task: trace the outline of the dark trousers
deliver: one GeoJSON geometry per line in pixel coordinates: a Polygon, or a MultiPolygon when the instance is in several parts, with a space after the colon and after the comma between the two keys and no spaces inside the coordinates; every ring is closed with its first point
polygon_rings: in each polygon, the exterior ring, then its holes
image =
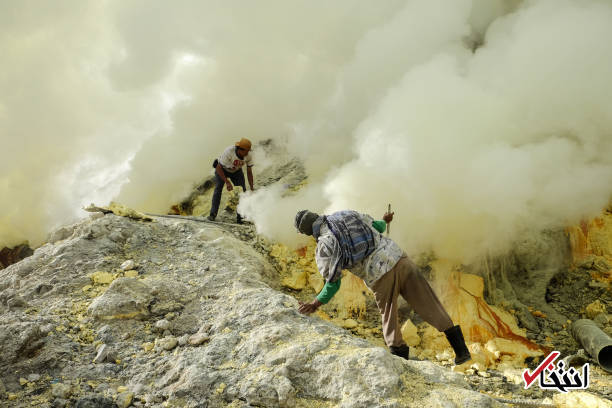
{"type": "MultiPolygon", "coordinates": [[[[215,188],[212,199],[212,204],[210,212],[210,216],[215,217],[217,216],[218,210],[220,203],[222,194],[225,184],[215,170],[215,188]]],[[[244,174],[242,168],[233,173],[228,172],[223,169],[225,177],[230,179],[234,186],[234,187],[241,186],[246,193],[246,188],[244,174]]]]}

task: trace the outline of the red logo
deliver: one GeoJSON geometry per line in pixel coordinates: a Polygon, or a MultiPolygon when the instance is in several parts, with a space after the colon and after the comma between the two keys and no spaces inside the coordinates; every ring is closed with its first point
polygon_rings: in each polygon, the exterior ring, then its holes
{"type": "Polygon", "coordinates": [[[584,389],[588,388],[589,382],[589,363],[585,363],[582,369],[582,374],[572,367],[565,371],[565,362],[559,361],[555,366],[554,362],[561,354],[557,351],[552,351],[546,358],[531,374],[527,368],[523,373],[523,378],[525,382],[525,390],[533,384],[538,377],[539,379],[539,387],[543,389],[555,389],[561,392],[567,392],[572,389],[584,389]]]}

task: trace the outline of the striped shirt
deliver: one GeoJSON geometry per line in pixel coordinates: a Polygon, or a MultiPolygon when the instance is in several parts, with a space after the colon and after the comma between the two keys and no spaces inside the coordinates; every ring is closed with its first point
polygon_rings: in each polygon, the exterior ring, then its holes
{"type": "MultiPolygon", "coordinates": [[[[371,227],[373,218],[366,214],[359,214],[362,222],[371,228],[374,236],[375,248],[371,254],[347,269],[363,280],[367,286],[371,288],[374,283],[395,266],[403,254],[402,249],[392,240],[386,237],[371,227]]],[[[340,244],[325,222],[320,228],[320,233],[315,254],[315,258],[319,271],[326,282],[335,282],[341,275],[338,270],[341,260],[342,252],[340,244]]]]}

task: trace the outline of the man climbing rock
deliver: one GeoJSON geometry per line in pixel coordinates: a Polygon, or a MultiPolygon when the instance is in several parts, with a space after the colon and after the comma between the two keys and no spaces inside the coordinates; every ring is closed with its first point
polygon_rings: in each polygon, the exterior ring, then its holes
{"type": "MultiPolygon", "coordinates": [[[[224,184],[229,192],[233,190],[233,185],[242,187],[246,193],[246,186],[242,168],[246,163],[247,169],[247,176],[249,184],[251,190],[254,190],[254,185],[252,169],[253,161],[250,154],[251,146],[251,141],[243,137],[240,141],[236,142],[234,146],[229,146],[213,164],[215,168],[215,188],[212,199],[212,203],[210,213],[207,219],[213,222],[217,216],[222,194],[224,184]]],[[[237,213],[237,224],[243,224],[241,215],[237,213]]]]}
{"type": "Polygon", "coordinates": [[[303,210],[296,213],[295,226],[300,233],[313,236],[317,242],[315,257],[318,268],[326,282],[322,290],[311,303],[300,303],[299,313],[310,314],[329,301],[340,288],[342,269],[348,269],[354,274],[364,280],[365,284],[373,291],[377,305],[382,316],[383,337],[392,354],[408,359],[409,349],[402,337],[398,320],[398,294],[402,296],[424,320],[440,331],[444,332],[456,355],[455,364],[459,365],[471,359],[470,353],[466,346],[460,327],[454,324],[430,286],[416,266],[395,242],[382,234],[393,218],[393,213],[385,213],[382,220],[375,220],[368,215],[349,210],[340,211],[327,216],[321,216],[313,212],[303,210]]]}

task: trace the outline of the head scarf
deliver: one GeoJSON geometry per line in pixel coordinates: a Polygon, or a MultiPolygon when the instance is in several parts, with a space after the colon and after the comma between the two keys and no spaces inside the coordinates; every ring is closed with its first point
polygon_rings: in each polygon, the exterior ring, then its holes
{"type": "Polygon", "coordinates": [[[313,235],[313,224],[319,216],[317,213],[311,212],[307,210],[300,210],[296,215],[294,223],[295,226],[299,232],[308,235],[313,235]]]}

